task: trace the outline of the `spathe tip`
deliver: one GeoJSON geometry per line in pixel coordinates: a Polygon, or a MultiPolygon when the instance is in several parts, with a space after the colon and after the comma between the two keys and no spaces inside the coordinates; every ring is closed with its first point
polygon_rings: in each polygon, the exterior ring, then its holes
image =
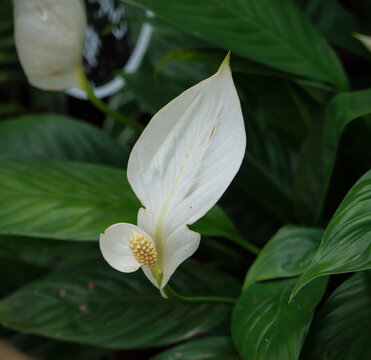
{"type": "Polygon", "coordinates": [[[225,68],[226,67],[230,68],[229,67],[230,61],[230,56],[231,52],[229,50],[226,56],[220,66],[218,70],[218,72],[225,68]]]}

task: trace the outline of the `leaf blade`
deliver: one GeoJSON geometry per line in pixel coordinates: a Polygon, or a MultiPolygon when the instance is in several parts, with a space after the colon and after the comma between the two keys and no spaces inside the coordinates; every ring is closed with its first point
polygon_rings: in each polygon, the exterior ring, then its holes
{"type": "Polygon", "coordinates": [[[371,349],[369,340],[370,328],[369,320],[371,316],[371,278],[369,272],[358,272],[350,277],[337,287],[327,300],[316,317],[313,323],[313,327],[310,332],[306,346],[312,350],[307,352],[309,359],[321,359],[326,358],[342,360],[350,360],[355,359],[364,360],[368,359],[371,349]]]}
{"type": "Polygon", "coordinates": [[[319,248],[310,265],[297,283],[291,295],[291,300],[298,293],[303,286],[319,276],[365,270],[371,268],[371,218],[370,214],[371,206],[371,170],[359,179],[359,180],[352,188],[344,198],[327,227],[319,248]]]}
{"type": "Polygon", "coordinates": [[[262,360],[266,359],[275,360],[297,360],[312,319],[315,308],[322,297],[328,280],[323,278],[307,287],[294,303],[288,304],[289,295],[295,283],[295,279],[288,279],[254,284],[242,294],[232,314],[232,338],[243,359],[254,360],[262,360]]]}
{"type": "MultiPolygon", "coordinates": [[[[0,322],[5,326],[21,331],[73,342],[97,345],[108,348],[132,349],[166,345],[182,340],[212,328],[229,314],[230,306],[223,304],[189,304],[174,302],[162,298],[156,289],[150,285],[141,272],[124,275],[108,267],[102,260],[85,263],[67,270],[56,272],[19,290],[0,302],[0,322]]],[[[175,288],[186,294],[213,294],[227,291],[235,296],[238,291],[238,284],[227,276],[208,269],[193,262],[187,262],[173,278],[175,288]],[[210,280],[204,280],[210,277],[214,279],[211,285],[210,280]],[[229,284],[226,290],[225,283],[229,284]]]]}
{"type": "Polygon", "coordinates": [[[245,290],[254,283],[258,281],[288,277],[296,276],[302,274],[310,263],[321,241],[323,233],[322,229],[311,228],[295,226],[284,226],[273,236],[261,251],[253,264],[248,271],[243,286],[243,290],[245,290]]]}
{"type": "MultiPolygon", "coordinates": [[[[120,222],[127,222],[135,224],[140,203],[132,191],[126,177],[126,171],[101,165],[62,160],[41,159],[24,161],[8,161],[0,160],[0,234],[7,235],[19,235],[64,240],[93,241],[99,239],[99,233],[104,231],[110,225],[120,222]]],[[[233,224],[222,210],[218,209],[204,216],[198,223],[201,232],[206,235],[211,233],[215,236],[227,236],[233,238],[238,233],[233,224]],[[218,227],[214,228],[214,212],[220,215],[218,227]]]]}
{"type": "Polygon", "coordinates": [[[343,90],[347,88],[347,82],[345,74],[338,60],[323,38],[291,1],[283,0],[272,2],[268,0],[261,1],[253,0],[236,0],[228,2],[190,0],[192,1],[177,0],[170,3],[165,0],[124,0],[124,1],[150,10],[158,16],[191,33],[243,56],[290,73],[328,82],[343,90]]]}

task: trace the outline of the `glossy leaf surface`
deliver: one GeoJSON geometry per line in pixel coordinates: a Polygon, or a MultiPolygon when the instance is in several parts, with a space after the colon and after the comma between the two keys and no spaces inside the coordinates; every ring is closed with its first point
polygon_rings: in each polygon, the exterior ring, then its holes
{"type": "Polygon", "coordinates": [[[306,335],[309,329],[316,306],[321,299],[326,287],[327,279],[321,278],[304,288],[302,293],[289,304],[288,302],[290,293],[297,279],[288,279],[255,284],[248,288],[240,297],[232,315],[232,339],[243,359],[250,360],[295,360],[299,359],[300,352],[306,335]]]}
{"type": "Polygon", "coordinates": [[[357,273],[353,275],[341,284],[330,296],[316,317],[313,323],[313,327],[310,332],[306,346],[306,360],[322,359],[341,360],[368,360],[370,355],[371,349],[370,337],[371,325],[369,320],[371,317],[371,273],[366,271],[357,273]]]}
{"type": "Polygon", "coordinates": [[[224,47],[240,55],[293,74],[331,83],[340,89],[346,89],[347,80],[341,65],[333,52],[319,33],[293,3],[289,0],[278,0],[273,2],[268,0],[236,0],[225,2],[218,1],[180,0],[169,2],[165,0],[124,0],[124,1],[150,10],[160,17],[178,27],[217,45],[224,47]]]}
{"type": "MultiPolygon", "coordinates": [[[[32,161],[0,161],[0,234],[42,237],[64,240],[98,240],[100,232],[104,231],[109,225],[120,222],[129,222],[135,224],[140,204],[127,182],[125,171],[114,168],[99,165],[58,160],[36,160],[32,161]]],[[[205,216],[198,222],[205,233],[212,232],[214,236],[226,236],[230,231],[232,225],[229,219],[224,224],[218,223],[218,229],[206,224],[214,221],[211,213],[211,221],[205,216]]],[[[237,230],[234,229],[231,236],[233,237],[237,230]]]]}
{"type": "Polygon", "coordinates": [[[245,278],[244,289],[246,289],[254,283],[258,281],[295,276],[302,274],[310,263],[320,243],[323,233],[323,229],[310,228],[295,226],[285,226],[278,231],[270,240],[261,251],[254,263],[250,268],[245,278]]]}
{"type": "Polygon", "coordinates": [[[371,268],[371,169],[353,186],[340,205],[330,222],[326,230],[319,248],[314,257],[312,262],[295,286],[292,297],[306,284],[320,276],[364,270],[371,268]]]}
{"type": "MultiPolygon", "coordinates": [[[[123,274],[112,269],[100,259],[96,261],[92,261],[54,273],[19,290],[0,302],[0,323],[7,327],[21,331],[73,342],[96,345],[109,348],[142,348],[166,345],[183,340],[214,327],[230,313],[232,306],[224,304],[209,304],[205,303],[193,304],[181,303],[163,299],[157,290],[149,284],[143,273],[123,274]]],[[[238,294],[239,285],[232,278],[199,265],[193,262],[188,262],[176,274],[173,279],[174,288],[186,295],[203,295],[220,294],[234,296],[238,294]]]]}

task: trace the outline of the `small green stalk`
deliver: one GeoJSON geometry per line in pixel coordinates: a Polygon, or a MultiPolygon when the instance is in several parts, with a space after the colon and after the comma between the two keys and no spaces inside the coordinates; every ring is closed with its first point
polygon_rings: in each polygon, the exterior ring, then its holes
{"type": "Polygon", "coordinates": [[[104,113],[120,122],[121,123],[138,131],[142,131],[144,127],[141,125],[126,117],[120,113],[112,109],[103,102],[102,100],[95,96],[94,92],[88,80],[81,67],[77,69],[76,74],[78,80],[81,87],[86,93],[91,103],[104,113]]]}
{"type": "Polygon", "coordinates": [[[226,303],[235,305],[237,301],[237,299],[225,297],[213,296],[207,296],[195,297],[183,296],[177,293],[168,285],[166,285],[162,290],[168,299],[182,302],[195,303],[226,303]]]}
{"type": "Polygon", "coordinates": [[[254,255],[258,255],[260,251],[260,248],[259,248],[253,244],[247,241],[242,237],[236,236],[226,237],[227,240],[236,244],[244,248],[254,255]]]}

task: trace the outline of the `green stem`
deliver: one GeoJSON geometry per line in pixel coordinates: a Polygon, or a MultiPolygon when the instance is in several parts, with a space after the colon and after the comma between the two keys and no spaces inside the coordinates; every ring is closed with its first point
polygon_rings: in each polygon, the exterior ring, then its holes
{"type": "Polygon", "coordinates": [[[225,238],[228,240],[244,248],[255,255],[258,255],[260,251],[260,248],[259,248],[253,244],[244,239],[244,238],[236,236],[231,237],[225,238]]]}
{"type": "Polygon", "coordinates": [[[213,303],[211,302],[223,303],[236,304],[237,300],[237,299],[225,297],[213,296],[207,296],[195,297],[183,296],[177,293],[168,285],[166,285],[162,290],[167,297],[172,300],[177,300],[182,302],[195,303],[213,303]]]}
{"type": "Polygon", "coordinates": [[[94,92],[88,80],[81,67],[76,71],[76,73],[79,83],[81,87],[86,93],[88,97],[92,104],[96,106],[99,110],[115,119],[121,123],[134,129],[138,131],[142,131],[144,127],[129,118],[126,117],[120,113],[112,109],[105,103],[102,100],[95,96],[94,92]]]}

